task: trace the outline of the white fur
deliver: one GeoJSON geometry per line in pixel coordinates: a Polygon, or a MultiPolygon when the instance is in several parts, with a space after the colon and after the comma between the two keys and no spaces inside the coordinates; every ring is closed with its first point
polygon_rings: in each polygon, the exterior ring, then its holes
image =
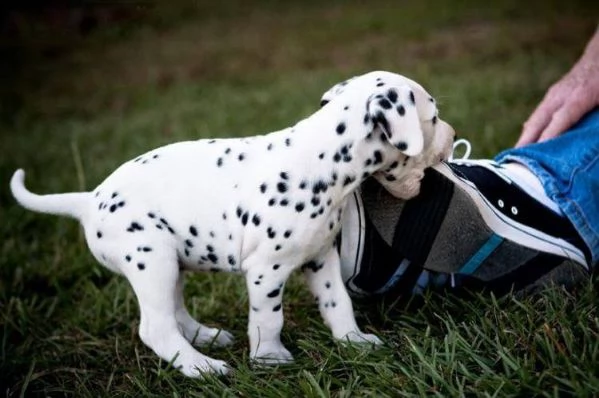
{"type": "Polygon", "coordinates": [[[328,104],[293,127],[266,135],[240,139],[224,139],[181,142],[158,148],[122,165],[92,192],[40,195],[29,192],[24,185],[24,172],[18,169],[11,181],[11,190],[19,203],[30,210],[74,217],[83,225],[87,242],[95,258],[106,267],[127,277],[138,298],[141,316],[139,333],[142,341],[163,359],[173,362],[187,376],[198,376],[206,372],[228,373],[227,363],[202,355],[190,343],[230,344],[233,340],[231,333],[201,325],[190,316],[183,303],[181,270],[223,270],[243,273],[246,278],[250,304],[248,330],[251,358],[264,364],[291,362],[292,356],[279,340],[283,319],[281,298],[286,280],[294,269],[302,267],[325,322],[336,339],[379,344],[377,336],[361,332],[355,321],[351,303],[340,276],[339,256],[334,244],[346,198],[370,174],[383,180],[389,189],[404,197],[412,196],[418,191],[421,168],[439,160],[442,150],[453,135],[451,129],[440,123],[434,125],[429,121],[437,112],[434,103],[419,85],[399,75],[386,72],[372,72],[335,87],[325,94],[328,104]],[[390,95],[395,101],[391,109],[386,109],[380,101],[390,95]],[[396,110],[400,103],[404,108],[403,116],[396,110]],[[413,94],[416,98],[415,106],[410,99],[413,94]]]}

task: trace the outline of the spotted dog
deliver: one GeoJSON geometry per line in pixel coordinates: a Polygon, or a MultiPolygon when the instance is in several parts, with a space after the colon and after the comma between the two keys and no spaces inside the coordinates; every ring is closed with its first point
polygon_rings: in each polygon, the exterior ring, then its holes
{"type": "Polygon", "coordinates": [[[326,105],[292,127],[265,135],[239,139],[216,139],[181,142],[154,149],[124,164],[91,192],[37,195],[24,188],[24,170],[17,170],[11,181],[12,194],[22,206],[34,211],[73,217],[82,223],[89,248],[97,261],[128,279],[138,299],[141,316],[139,334],[145,344],[188,376],[200,376],[207,372],[226,373],[230,370],[225,362],[205,356],[193,348],[192,344],[213,343],[226,346],[234,341],[231,333],[199,324],[188,312],[183,301],[183,270],[205,270],[237,272],[245,275],[249,299],[249,319],[248,330],[251,358],[259,363],[276,364],[292,361],[292,356],[279,340],[283,324],[282,295],[286,281],[293,270],[301,267],[316,298],[322,316],[335,338],[352,342],[381,343],[375,335],[362,333],[355,321],[351,303],[340,276],[339,256],[335,245],[345,200],[367,178],[374,174],[388,183],[400,181],[409,173],[409,160],[427,154],[428,136],[439,135],[450,139],[450,129],[438,120],[435,103],[419,85],[399,75],[386,72],[372,72],[348,81],[325,94],[326,105]]]}

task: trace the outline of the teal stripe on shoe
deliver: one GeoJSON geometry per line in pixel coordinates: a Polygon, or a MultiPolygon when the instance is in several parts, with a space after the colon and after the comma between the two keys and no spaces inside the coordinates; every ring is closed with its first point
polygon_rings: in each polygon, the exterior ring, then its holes
{"type": "Polygon", "coordinates": [[[487,241],[462,267],[458,272],[460,274],[469,275],[475,272],[479,267],[499,245],[503,242],[503,238],[493,233],[487,241]]]}

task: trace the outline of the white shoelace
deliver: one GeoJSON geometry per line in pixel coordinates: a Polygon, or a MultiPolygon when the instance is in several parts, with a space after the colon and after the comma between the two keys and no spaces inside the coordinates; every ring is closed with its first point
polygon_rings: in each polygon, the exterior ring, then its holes
{"type": "Polygon", "coordinates": [[[469,159],[471,152],[471,145],[469,141],[465,139],[462,139],[464,138],[456,140],[453,144],[453,149],[452,153],[449,157],[449,161],[452,161],[457,158],[455,158],[455,153],[458,147],[461,145],[465,146],[465,150],[463,155],[462,156],[459,160],[469,159]]]}

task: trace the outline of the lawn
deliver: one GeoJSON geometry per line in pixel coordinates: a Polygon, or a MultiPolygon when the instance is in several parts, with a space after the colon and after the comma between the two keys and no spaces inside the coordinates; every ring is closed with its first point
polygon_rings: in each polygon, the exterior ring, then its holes
{"type": "Polygon", "coordinates": [[[412,303],[355,303],[360,325],[384,338],[385,347],[372,351],[334,344],[301,278],[294,276],[285,291],[283,340],[297,360],[293,365],[270,368],[250,367],[246,331],[247,300],[242,277],[218,274],[192,274],[185,288],[189,311],[202,322],[226,328],[237,337],[231,348],[204,347],[203,352],[231,363],[236,370],[229,378],[186,379],[143,345],[137,334],[139,320],[136,299],[126,280],[102,268],[89,254],[79,226],[71,220],[28,212],[14,204],[7,183],[15,168],[24,167],[28,173],[28,186],[37,193],[91,190],[119,164],[151,148],[177,140],[251,135],[286,127],[316,110],[321,94],[339,80],[374,69],[392,70],[418,80],[439,102],[442,117],[473,144],[473,157],[489,157],[514,143],[523,122],[547,89],[577,58],[597,24],[599,5],[586,1],[495,1],[492,6],[476,1],[252,1],[237,0],[223,4],[179,4],[166,9],[146,3],[63,11],[4,10],[0,43],[0,309],[0,393],[4,396],[244,396],[248,397],[449,396],[599,396],[599,335],[598,286],[594,280],[570,293],[555,289],[524,299],[478,295],[468,299],[430,294],[412,303]]]}

